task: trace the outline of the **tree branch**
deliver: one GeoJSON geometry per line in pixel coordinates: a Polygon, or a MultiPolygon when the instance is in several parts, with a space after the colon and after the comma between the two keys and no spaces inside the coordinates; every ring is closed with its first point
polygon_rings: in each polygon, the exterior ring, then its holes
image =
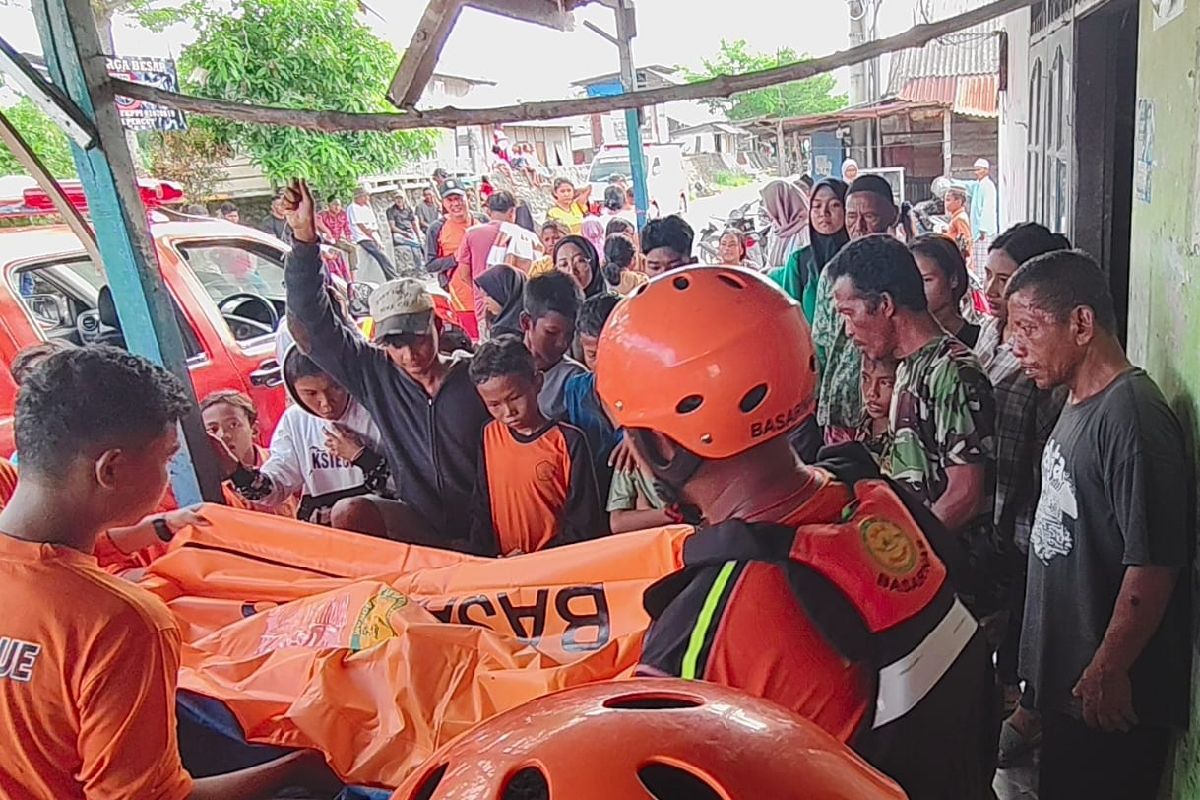
{"type": "Polygon", "coordinates": [[[246,123],[286,126],[322,132],[357,131],[384,132],[436,127],[447,128],[503,122],[554,119],[648,106],[672,101],[714,99],[805,79],[898,50],[920,47],[934,39],[969,28],[1031,5],[1040,0],[998,0],[982,7],[938,22],[919,25],[898,35],[874,41],[822,57],[746,74],[722,76],[694,83],[604,97],[532,102],[485,109],[459,109],[453,106],[432,110],[366,114],[345,112],[290,109],[192,97],[118,79],[112,81],[116,94],[172,107],[188,112],[246,123]]]}

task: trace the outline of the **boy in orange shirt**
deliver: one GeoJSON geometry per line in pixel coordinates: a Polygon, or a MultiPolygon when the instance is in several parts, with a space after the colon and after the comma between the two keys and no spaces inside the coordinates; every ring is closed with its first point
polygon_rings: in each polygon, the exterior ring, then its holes
{"type": "Polygon", "coordinates": [[[0,619],[0,754],[0,793],[8,800],[258,798],[285,786],[320,781],[325,766],[310,753],[295,753],[268,764],[220,776],[193,780],[181,764],[176,738],[175,693],[180,657],[180,634],[167,608],[151,594],[98,568],[93,552],[97,537],[107,529],[132,525],[157,507],[167,485],[167,463],[178,448],[177,423],[189,405],[179,380],[144,359],[113,348],[89,346],[51,355],[23,384],[17,401],[15,429],[23,473],[12,498],[0,514],[0,608],[19,610],[0,619]]]}
{"type": "Polygon", "coordinates": [[[493,420],[483,430],[471,530],[474,551],[505,556],[532,552],[552,546],[591,539],[608,533],[590,451],[584,433],[569,424],[548,420],[539,408],[538,395],[543,382],[532,355],[518,337],[509,335],[480,345],[471,362],[470,375],[493,420]]]}

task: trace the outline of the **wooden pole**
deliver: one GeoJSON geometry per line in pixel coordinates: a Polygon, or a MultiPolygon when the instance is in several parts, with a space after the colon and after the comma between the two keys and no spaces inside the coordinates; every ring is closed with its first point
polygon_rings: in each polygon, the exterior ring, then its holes
{"type": "Polygon", "coordinates": [[[805,79],[898,50],[920,47],[934,39],[972,27],[1028,6],[1041,0],[997,0],[979,8],[935,23],[922,24],[895,36],[877,40],[819,58],[747,74],[718,77],[694,83],[593,98],[532,102],[485,109],[461,109],[450,107],[432,110],[366,114],[281,108],[194,97],[115,79],[111,81],[117,94],[194,113],[246,123],[285,126],[324,132],[355,131],[393,131],[435,127],[452,128],[463,126],[552,119],[649,106],[672,101],[713,99],[805,79]]]}
{"type": "MultiPolygon", "coordinates": [[[[96,130],[96,144],[85,151],[72,143],[73,156],[88,200],[104,270],[129,349],[163,366],[180,378],[194,404],[195,398],[182,337],[172,300],[163,282],[130,154],[107,72],[90,0],[33,0],[32,6],[48,70],[52,78],[88,118],[96,130]]],[[[180,506],[207,500],[220,503],[222,496],[218,465],[196,405],[182,422],[185,446],[171,464],[172,488],[180,506]]]]}
{"type": "Polygon", "coordinates": [[[411,38],[410,43],[393,78],[387,97],[397,107],[405,109],[415,106],[432,75],[443,48],[463,8],[463,0],[430,0],[411,38]]]}
{"type": "Polygon", "coordinates": [[[0,111],[0,138],[21,165],[25,168],[51,200],[56,210],[68,226],[78,237],[89,257],[98,268],[103,262],[94,233],[89,224],[78,209],[70,202],[59,183],[49,172],[40,159],[4,114],[0,111]]]}

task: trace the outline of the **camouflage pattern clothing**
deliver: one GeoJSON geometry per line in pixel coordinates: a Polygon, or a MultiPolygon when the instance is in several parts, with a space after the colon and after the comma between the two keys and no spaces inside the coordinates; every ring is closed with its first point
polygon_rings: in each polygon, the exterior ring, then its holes
{"type": "Polygon", "coordinates": [[[981,517],[955,534],[964,547],[967,569],[957,588],[970,609],[981,617],[998,610],[1011,576],[1004,565],[1006,556],[995,536],[992,515],[994,476],[994,435],[995,411],[992,386],[974,354],[965,344],[945,333],[898,363],[890,417],[893,438],[881,464],[881,471],[908,487],[926,506],[932,507],[948,489],[948,468],[982,463],[987,469],[981,517]]]}
{"type": "Polygon", "coordinates": [[[953,336],[942,335],[898,363],[891,408],[892,443],[885,457],[883,472],[908,486],[930,507],[937,502],[947,488],[947,468],[961,465],[986,464],[990,472],[994,466],[994,432],[995,412],[992,387],[972,351],[953,336]]]}
{"type": "Polygon", "coordinates": [[[817,351],[820,374],[817,419],[822,428],[836,428],[854,430],[859,426],[863,413],[861,394],[861,353],[846,332],[843,318],[838,314],[834,303],[832,282],[829,278],[830,270],[828,266],[821,274],[817,286],[812,328],[813,341],[817,351]]]}

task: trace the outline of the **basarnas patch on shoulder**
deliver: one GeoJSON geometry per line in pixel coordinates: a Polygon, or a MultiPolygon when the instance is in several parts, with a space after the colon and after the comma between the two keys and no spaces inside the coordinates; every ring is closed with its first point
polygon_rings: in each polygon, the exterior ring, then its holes
{"type": "Polygon", "coordinates": [[[899,592],[910,592],[924,584],[928,577],[930,566],[928,549],[923,539],[892,521],[878,518],[869,518],[858,524],[864,546],[873,561],[880,569],[876,580],[880,587],[899,592]]]}

